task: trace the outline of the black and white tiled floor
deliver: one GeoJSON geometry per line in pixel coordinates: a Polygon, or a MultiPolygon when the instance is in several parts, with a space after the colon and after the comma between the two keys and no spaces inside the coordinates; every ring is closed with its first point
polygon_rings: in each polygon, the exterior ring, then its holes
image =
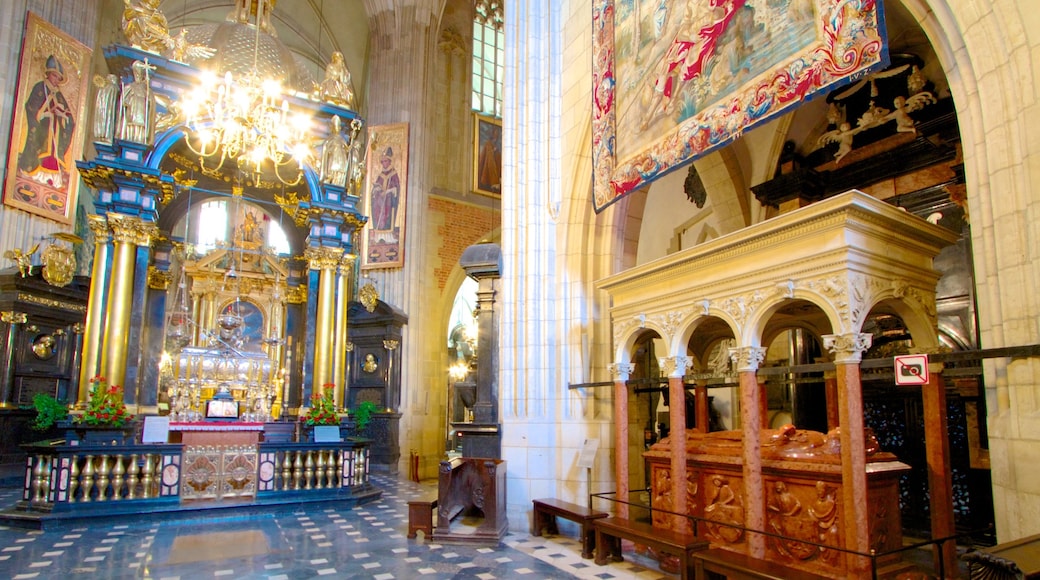
{"type": "MultiPolygon", "coordinates": [[[[441,579],[564,578],[657,580],[670,577],[658,570],[654,562],[626,552],[626,561],[598,567],[593,561],[580,559],[580,546],[574,535],[544,538],[510,532],[496,548],[444,545],[407,538],[407,500],[428,495],[434,488],[386,476],[376,476],[373,483],[384,491],[379,501],[345,511],[324,505],[277,514],[206,522],[103,523],[58,531],[37,531],[0,527],[0,577],[15,579],[84,578],[193,580],[207,578],[234,579],[301,579],[312,578],[385,580],[422,578],[441,579]]],[[[21,490],[0,489],[0,508],[13,505],[21,490]]]]}

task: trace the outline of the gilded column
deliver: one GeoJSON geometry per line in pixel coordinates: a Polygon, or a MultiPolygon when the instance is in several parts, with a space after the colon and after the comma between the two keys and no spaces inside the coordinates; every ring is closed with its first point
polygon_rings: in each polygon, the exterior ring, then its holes
{"type": "Polygon", "coordinates": [[[83,350],[81,360],[76,406],[82,408],[89,398],[90,379],[98,374],[102,343],[102,329],[105,315],[106,283],[106,274],[110,257],[110,238],[107,219],[100,215],[88,215],[88,224],[94,238],[94,257],[83,341],[83,350]]]}
{"type": "Polygon", "coordinates": [[[106,316],[101,367],[109,385],[124,385],[126,370],[128,339],[130,331],[131,313],[134,285],[134,270],[136,258],[136,245],[147,245],[150,241],[151,229],[138,218],[119,214],[109,214],[108,219],[114,242],[114,248],[106,308],[106,316]]]}
{"type": "Polygon", "coordinates": [[[7,335],[3,357],[0,361],[2,365],[2,372],[0,378],[3,382],[0,394],[0,408],[8,408],[13,407],[14,368],[15,344],[17,336],[17,325],[27,323],[27,314],[11,311],[0,312],[0,322],[7,327],[7,335]]]}
{"type": "Polygon", "coordinates": [[[356,255],[345,253],[340,261],[336,283],[336,299],[335,340],[333,350],[332,370],[333,382],[336,386],[333,398],[338,409],[346,406],[346,344],[348,336],[348,322],[347,317],[350,295],[349,289],[352,283],[352,275],[356,255]]]}
{"type": "MultiPolygon", "coordinates": [[[[743,464],[742,468],[744,485],[745,527],[755,530],[765,530],[765,493],[762,475],[761,446],[760,436],[763,412],[760,393],[762,389],[757,377],[757,370],[764,359],[767,349],[759,347],[730,348],[730,355],[739,377],[740,390],[741,420],[743,436],[743,464]]],[[[749,555],[759,559],[765,558],[766,538],[760,534],[748,534],[749,555]]]]}
{"type": "Polygon", "coordinates": [[[343,253],[343,249],[334,247],[307,248],[305,255],[309,262],[309,268],[320,270],[315,329],[315,336],[312,387],[312,393],[322,393],[325,384],[332,381],[332,352],[334,343],[335,311],[336,270],[343,253]]]}
{"type": "MultiPolygon", "coordinates": [[[[669,416],[671,428],[670,445],[670,463],[673,511],[683,515],[687,512],[686,441],[686,414],[684,377],[686,372],[692,365],[692,359],[686,355],[667,358],[662,358],[659,362],[661,370],[668,377],[669,393],[669,416]]],[[[673,516],[673,529],[685,532],[692,531],[689,520],[681,516],[673,516]]]]}
{"type": "MultiPolygon", "coordinates": [[[[613,363],[607,368],[614,378],[615,467],[615,475],[617,483],[617,493],[616,498],[622,502],[628,502],[630,493],[629,476],[628,416],[628,393],[627,382],[635,367],[634,363],[613,363]]],[[[629,510],[627,503],[618,503],[616,507],[618,518],[628,518],[629,510]]]]}
{"type": "MultiPolygon", "coordinates": [[[[840,335],[823,335],[824,348],[832,353],[835,362],[838,399],[839,438],[841,447],[842,477],[843,534],[846,548],[862,553],[868,553],[870,549],[868,505],[863,500],[867,495],[866,459],[861,378],[859,364],[863,354],[872,344],[872,335],[867,333],[851,333],[840,335]]],[[[870,566],[869,559],[850,556],[847,566],[850,571],[866,572],[870,566]]]]}

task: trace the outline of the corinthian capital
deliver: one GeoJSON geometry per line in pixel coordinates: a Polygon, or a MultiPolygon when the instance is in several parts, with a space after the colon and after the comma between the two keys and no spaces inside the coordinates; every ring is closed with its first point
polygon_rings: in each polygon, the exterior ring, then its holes
{"type": "Polygon", "coordinates": [[[674,356],[676,357],[660,358],[659,363],[661,371],[670,378],[680,378],[684,376],[687,370],[693,366],[693,361],[691,357],[685,356],[674,356]]]}
{"type": "Polygon", "coordinates": [[[93,235],[95,244],[105,244],[110,240],[108,222],[105,216],[94,214],[92,214],[87,216],[88,226],[93,235]]]}
{"type": "Polygon", "coordinates": [[[859,363],[862,359],[862,353],[872,346],[872,334],[866,333],[849,333],[841,335],[832,334],[823,336],[824,347],[833,354],[835,363],[859,363]]]}
{"type": "Polygon", "coordinates": [[[738,347],[729,349],[730,358],[737,372],[756,371],[764,359],[767,351],[765,347],[738,347]]]}
{"type": "Polygon", "coordinates": [[[343,248],[333,247],[310,247],[305,250],[304,256],[308,261],[310,269],[322,270],[327,269],[335,269],[339,263],[344,252],[343,248]]]}
{"type": "Polygon", "coordinates": [[[632,372],[635,370],[635,363],[612,363],[608,366],[608,370],[615,381],[627,381],[632,372]]]}

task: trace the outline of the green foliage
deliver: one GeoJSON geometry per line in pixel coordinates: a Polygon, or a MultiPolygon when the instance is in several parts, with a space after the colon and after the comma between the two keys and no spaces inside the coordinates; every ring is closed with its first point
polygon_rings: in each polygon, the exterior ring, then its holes
{"type": "Polygon", "coordinates": [[[36,417],[31,425],[34,430],[44,431],[52,427],[56,422],[64,420],[68,417],[68,406],[62,401],[60,401],[48,394],[42,393],[37,393],[33,398],[33,406],[37,412],[36,417]]]}
{"type": "Polygon", "coordinates": [[[367,427],[371,420],[372,414],[378,410],[377,405],[371,401],[361,401],[352,412],[351,415],[355,420],[356,430],[359,433],[363,432],[367,427]]]}

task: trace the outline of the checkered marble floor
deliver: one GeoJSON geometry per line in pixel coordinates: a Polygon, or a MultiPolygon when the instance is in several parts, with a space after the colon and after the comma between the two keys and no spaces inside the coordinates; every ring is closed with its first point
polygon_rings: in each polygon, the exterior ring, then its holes
{"type": "MultiPolygon", "coordinates": [[[[342,510],[322,505],[269,515],[198,522],[107,523],[49,532],[0,527],[0,577],[16,579],[79,578],[129,579],[134,578],[194,580],[204,578],[251,579],[360,578],[380,580],[424,578],[439,579],[564,578],[656,580],[674,578],[658,570],[655,562],[626,552],[626,561],[602,566],[580,558],[580,545],[574,536],[533,537],[525,533],[509,533],[497,548],[443,545],[407,538],[407,500],[429,495],[434,488],[429,484],[417,484],[390,476],[374,476],[373,483],[384,491],[381,500],[360,507],[342,510]]],[[[17,500],[20,490],[0,488],[0,507],[9,507],[17,500]]]]}

